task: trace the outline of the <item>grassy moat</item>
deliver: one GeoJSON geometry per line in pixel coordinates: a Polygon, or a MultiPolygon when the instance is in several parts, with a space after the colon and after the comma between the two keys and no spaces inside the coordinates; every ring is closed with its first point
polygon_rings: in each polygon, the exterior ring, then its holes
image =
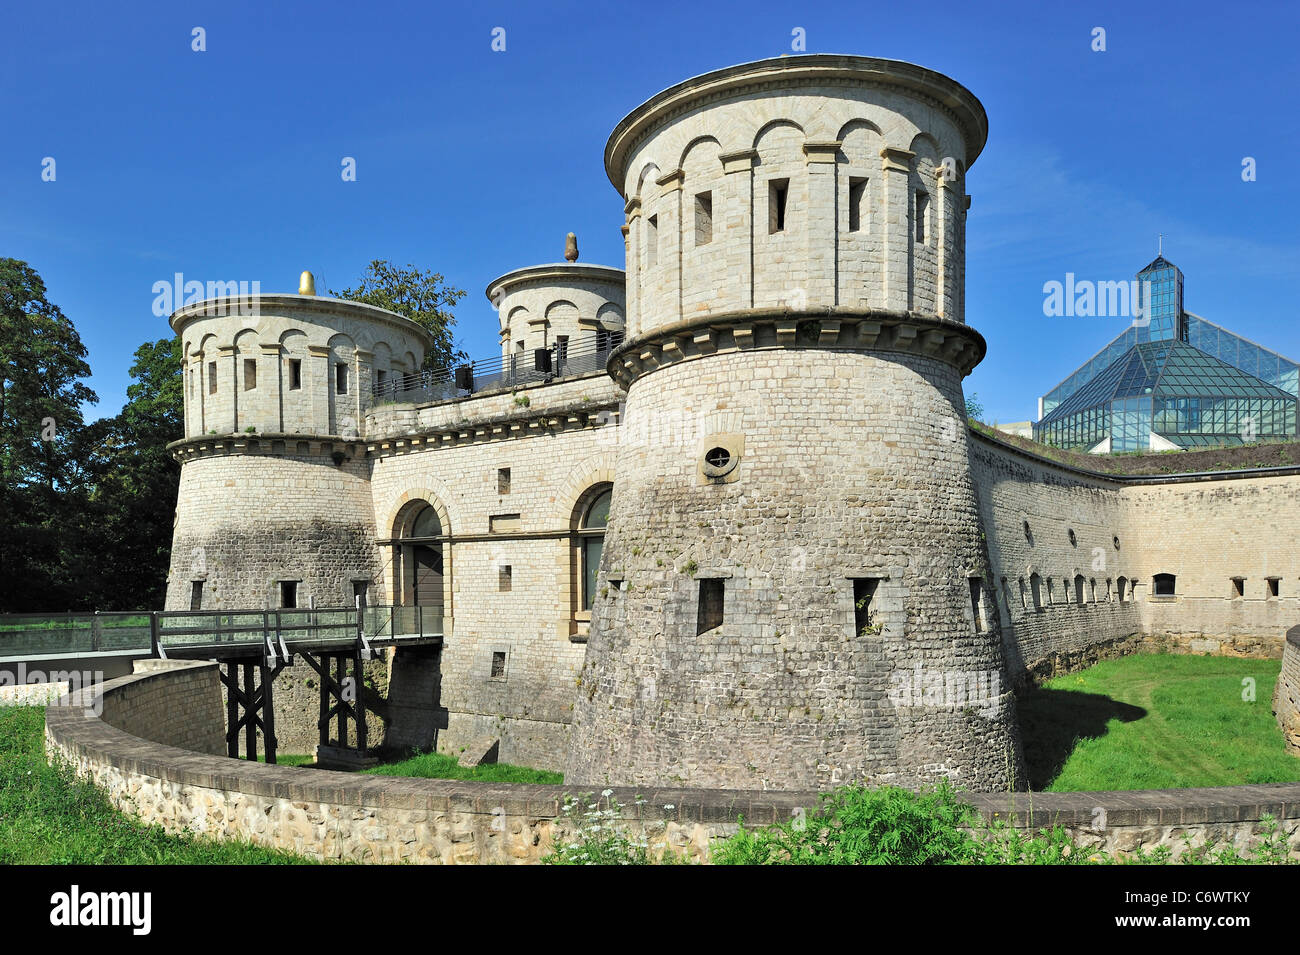
{"type": "Polygon", "coordinates": [[[1300,759],[1288,753],[1279,727],[1271,711],[1271,700],[1281,661],[1164,654],[1131,656],[1099,663],[1083,671],[1058,677],[1020,697],[1018,712],[1031,789],[1056,792],[1180,788],[1300,781],[1300,759]]]}
{"type": "MultiPolygon", "coordinates": [[[[1107,661],[1028,691],[1018,703],[1031,789],[1051,791],[1082,791],[1197,787],[1300,780],[1300,758],[1288,754],[1270,707],[1279,661],[1148,654],[1107,661]]],[[[283,864],[309,861],[253,845],[168,835],[160,827],[143,825],[116,811],[100,791],[74,777],[70,769],[45,763],[42,707],[0,708],[0,864],[283,864]]],[[[887,788],[876,791],[836,791],[838,819],[860,821],[849,857],[836,840],[789,850],[791,834],[736,838],[714,853],[716,862],[830,861],[1051,863],[1082,860],[1070,855],[1064,834],[1023,838],[1005,835],[996,854],[959,834],[961,807],[945,794],[913,794],[887,788]],[[936,831],[957,846],[951,853],[935,853],[936,831]],[[899,853],[896,846],[913,842],[930,849],[899,853]]],[[[503,764],[461,767],[455,757],[431,752],[366,770],[367,774],[516,783],[562,783],[560,773],[503,764]]],[[[558,861],[624,862],[627,855],[642,857],[645,849],[588,840],[563,847],[558,861]]],[[[310,756],[281,756],[284,765],[310,765],[310,756]]]]}

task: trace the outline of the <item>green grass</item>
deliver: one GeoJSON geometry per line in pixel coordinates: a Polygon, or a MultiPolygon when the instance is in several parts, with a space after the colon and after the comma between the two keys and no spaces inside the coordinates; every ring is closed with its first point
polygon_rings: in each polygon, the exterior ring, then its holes
{"type": "Polygon", "coordinates": [[[1300,780],[1300,759],[1288,753],[1271,708],[1272,691],[1281,666],[1279,661],[1200,656],[1151,654],[1104,661],[1083,671],[1055,678],[1021,697],[1018,708],[1031,789],[1047,791],[1087,791],[1222,786],[1300,780]],[[1254,679],[1254,703],[1243,700],[1245,679],[1254,679]]]}
{"type": "Polygon", "coordinates": [[[374,775],[416,777],[510,783],[559,784],[563,782],[563,774],[551,771],[535,769],[503,763],[485,764],[471,768],[461,767],[456,757],[435,753],[416,754],[403,760],[378,766],[362,772],[374,775]]]}
{"type": "MultiPolygon", "coordinates": [[[[277,758],[276,765],[282,766],[301,767],[314,767],[315,761],[314,755],[302,754],[277,754],[277,758]]],[[[266,757],[264,753],[257,756],[257,762],[266,763],[266,757]]]]}
{"type": "Polygon", "coordinates": [[[102,791],[75,777],[69,767],[48,765],[44,750],[44,709],[37,707],[0,708],[0,864],[299,864],[311,861],[249,844],[169,835],[157,826],[147,826],[114,809],[102,791]]]}

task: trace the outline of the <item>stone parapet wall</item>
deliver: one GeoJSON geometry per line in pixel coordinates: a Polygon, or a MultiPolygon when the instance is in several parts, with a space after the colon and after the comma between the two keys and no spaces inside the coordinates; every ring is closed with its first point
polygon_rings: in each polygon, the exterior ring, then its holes
{"type": "Polygon", "coordinates": [[[977,431],[971,431],[971,474],[978,493],[980,518],[989,546],[993,590],[1004,636],[1010,680],[1017,683],[1126,652],[1168,652],[1278,658],[1286,628],[1300,620],[1300,568],[1292,544],[1300,535],[1300,476],[1246,472],[1144,479],[1087,472],[1041,458],[977,431]],[[1152,592],[1155,574],[1173,574],[1176,593],[1165,597],[1152,592]],[[1233,577],[1244,579],[1243,596],[1235,596],[1233,577]],[[1278,596],[1272,596],[1268,579],[1276,578],[1278,596]]]}
{"type": "MultiPolygon", "coordinates": [[[[179,748],[172,742],[209,735],[220,727],[220,713],[208,704],[196,705],[185,714],[185,724],[141,718],[168,693],[180,693],[194,704],[211,697],[216,675],[212,664],[174,664],[101,684],[71,706],[53,706],[46,710],[46,743],[49,756],[64,758],[105,792],[119,809],[175,833],[192,833],[215,839],[244,840],[322,860],[435,863],[536,863],[549,851],[557,831],[569,825],[561,812],[566,794],[585,795],[578,787],[496,784],[370,776],[251,763],[179,748]],[[101,694],[103,708],[120,726],[94,716],[95,701],[89,694],[101,694]],[[153,742],[120,728],[128,725],[167,739],[153,742]]],[[[1245,850],[1258,840],[1266,813],[1276,818],[1292,840],[1300,830],[1300,783],[1162,791],[974,794],[965,797],[987,819],[999,819],[1016,828],[1065,827],[1085,846],[1120,852],[1166,845],[1178,852],[1186,841],[1195,846],[1209,839],[1245,850]]],[[[818,793],[727,790],[626,788],[611,793],[624,808],[621,826],[701,862],[711,843],[735,833],[742,816],[747,827],[786,821],[817,806],[818,793]]]]}
{"type": "Polygon", "coordinates": [[[1288,631],[1283,651],[1281,672],[1275,686],[1273,709],[1290,750],[1300,757],[1300,625],[1288,631]]]}
{"type": "Polygon", "coordinates": [[[100,719],[104,724],[141,739],[206,754],[220,755],[225,752],[223,699],[217,663],[149,659],[134,662],[135,674],[101,685],[114,687],[112,692],[88,689],[82,694],[98,693],[103,707],[100,719]]]}

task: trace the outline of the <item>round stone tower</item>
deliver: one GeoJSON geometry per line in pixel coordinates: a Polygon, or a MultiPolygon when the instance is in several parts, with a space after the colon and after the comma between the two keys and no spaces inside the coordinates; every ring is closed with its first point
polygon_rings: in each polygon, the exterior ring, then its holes
{"type": "Polygon", "coordinates": [[[490,282],[485,294],[498,310],[502,355],[505,359],[564,344],[581,351],[597,349],[613,335],[620,338],[625,330],[625,274],[623,270],[601,265],[588,265],[571,262],[540,265],[514,270],[490,282]]]}
{"type": "Polygon", "coordinates": [[[566,781],[585,786],[679,784],[768,789],[824,788],[851,780],[916,786],[945,777],[978,791],[1019,786],[1021,757],[971,474],[961,380],[985,354],[984,338],[963,323],[965,172],[986,142],[987,118],[979,101],[957,82],[912,64],[853,56],[810,55],[770,59],[704,74],[658,94],[620,121],[605,149],[607,174],[626,202],[628,339],[609,359],[608,370],[628,391],[593,623],[571,731],[566,781]]]}
{"type": "Polygon", "coordinates": [[[301,294],[209,299],[179,308],[169,320],[183,344],[185,437],[169,447],[182,464],[166,609],[262,608],[287,606],[350,606],[359,593],[373,599],[379,566],[367,461],[359,432],[374,386],[419,369],[430,341],[427,331],[402,316],[362,303],[315,296],[310,274],[304,273],[301,294]]]}

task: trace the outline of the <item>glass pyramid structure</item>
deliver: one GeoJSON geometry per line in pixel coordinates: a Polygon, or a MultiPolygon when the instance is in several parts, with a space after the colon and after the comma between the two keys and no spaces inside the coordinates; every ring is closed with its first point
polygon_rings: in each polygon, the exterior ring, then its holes
{"type": "Polygon", "coordinates": [[[1297,400],[1300,396],[1300,365],[1182,309],[1182,273],[1162,256],[1137,275],[1151,308],[1142,322],[1129,327],[1042,399],[1041,418],[1034,426],[1034,439],[1059,447],[1078,450],[1140,451],[1154,448],[1226,445],[1291,438],[1297,435],[1297,400]]]}

